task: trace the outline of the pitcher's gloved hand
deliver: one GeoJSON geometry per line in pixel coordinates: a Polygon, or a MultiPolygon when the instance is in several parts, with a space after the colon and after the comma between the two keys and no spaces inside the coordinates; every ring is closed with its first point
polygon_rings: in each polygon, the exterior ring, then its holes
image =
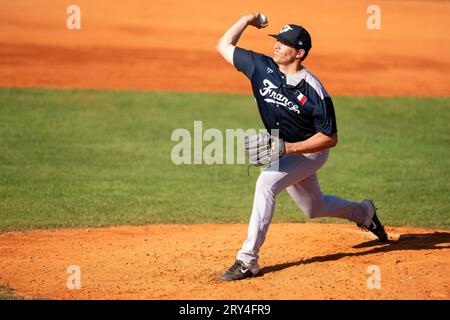
{"type": "Polygon", "coordinates": [[[268,133],[263,133],[245,137],[244,146],[245,144],[245,151],[249,160],[250,164],[257,166],[269,164],[281,158],[285,153],[285,148],[284,141],[277,137],[272,136],[268,133]]]}

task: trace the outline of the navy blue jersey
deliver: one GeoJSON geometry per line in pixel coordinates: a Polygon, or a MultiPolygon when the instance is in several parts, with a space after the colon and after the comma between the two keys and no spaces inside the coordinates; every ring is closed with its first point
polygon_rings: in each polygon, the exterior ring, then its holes
{"type": "Polygon", "coordinates": [[[329,136],[337,131],[334,107],[331,99],[321,83],[308,71],[304,68],[299,75],[301,79],[296,86],[291,85],[286,83],[286,75],[282,73],[272,58],[255,52],[236,47],[234,51],[233,62],[235,67],[250,79],[254,96],[256,100],[262,121],[267,130],[278,129],[280,138],[288,142],[294,142],[306,140],[318,132],[321,132],[329,136]]]}

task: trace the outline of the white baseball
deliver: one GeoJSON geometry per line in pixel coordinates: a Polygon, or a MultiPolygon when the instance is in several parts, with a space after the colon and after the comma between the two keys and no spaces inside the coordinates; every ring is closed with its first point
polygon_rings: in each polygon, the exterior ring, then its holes
{"type": "Polygon", "coordinates": [[[267,22],[267,17],[265,15],[261,14],[260,14],[258,18],[258,23],[259,21],[260,25],[265,25],[267,22]]]}

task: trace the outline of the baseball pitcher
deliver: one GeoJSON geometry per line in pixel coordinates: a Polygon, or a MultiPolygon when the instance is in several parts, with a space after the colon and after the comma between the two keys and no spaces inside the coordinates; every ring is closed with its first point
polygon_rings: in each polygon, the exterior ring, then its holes
{"type": "MultiPolygon", "coordinates": [[[[239,19],[222,37],[218,42],[217,49],[224,59],[245,75],[250,81],[261,119],[270,136],[249,140],[267,144],[266,148],[257,148],[276,155],[267,159],[274,159],[271,165],[260,174],[256,183],[253,207],[248,228],[248,235],[237,255],[236,262],[219,278],[225,281],[238,280],[257,275],[259,271],[258,258],[274,213],[276,197],[284,188],[308,218],[329,217],[344,218],[356,223],[360,227],[375,234],[380,241],[387,241],[387,235],[382,224],[378,218],[374,204],[370,199],[355,203],[335,196],[322,194],[316,173],[326,162],[331,148],[335,147],[338,141],[336,118],[332,100],[320,81],[302,65],[312,47],[311,35],[304,27],[293,24],[284,25],[278,34],[270,35],[276,40],[272,57],[241,48],[236,46],[239,39],[245,29],[250,25],[259,29],[267,27],[268,23],[260,13],[251,13],[239,19]]],[[[256,153],[249,150],[250,155],[256,153]]]]}

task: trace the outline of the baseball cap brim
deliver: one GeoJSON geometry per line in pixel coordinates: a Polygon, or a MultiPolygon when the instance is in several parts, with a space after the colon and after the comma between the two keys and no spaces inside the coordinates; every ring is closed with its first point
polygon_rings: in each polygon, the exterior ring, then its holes
{"type": "Polygon", "coordinates": [[[293,43],[288,39],[284,37],[280,34],[270,34],[268,35],[276,39],[281,42],[289,45],[295,48],[301,49],[300,48],[302,47],[297,44],[293,43]]]}

